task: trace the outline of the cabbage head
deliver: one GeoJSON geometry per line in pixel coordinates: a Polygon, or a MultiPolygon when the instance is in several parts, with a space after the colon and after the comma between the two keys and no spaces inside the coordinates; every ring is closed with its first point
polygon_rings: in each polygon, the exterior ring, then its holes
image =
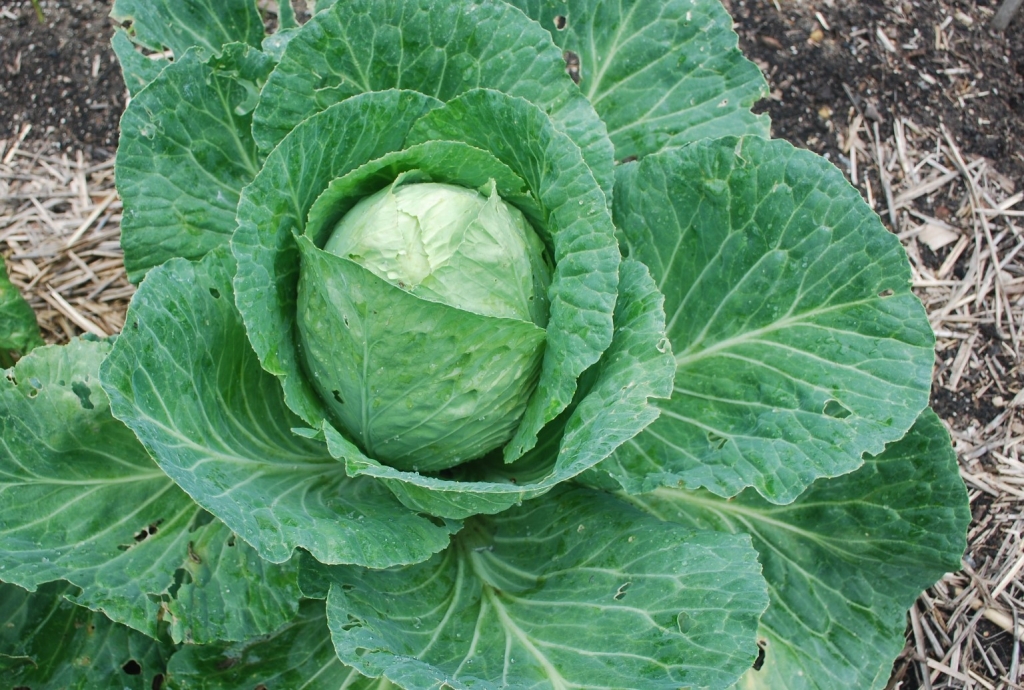
{"type": "Polygon", "coordinates": [[[279,689],[883,688],[902,644],[907,610],[921,590],[960,565],[970,513],[948,436],[928,404],[934,340],[901,245],[830,162],[770,137],[768,118],[750,109],[767,91],[759,70],[741,55],[720,0],[320,0],[302,26],[285,0],[269,35],[255,0],[116,0],[114,45],[132,98],[123,116],[115,173],[123,203],[122,244],[129,278],[139,283],[121,335],[33,349],[0,377],[0,675],[20,687],[279,689]]]}

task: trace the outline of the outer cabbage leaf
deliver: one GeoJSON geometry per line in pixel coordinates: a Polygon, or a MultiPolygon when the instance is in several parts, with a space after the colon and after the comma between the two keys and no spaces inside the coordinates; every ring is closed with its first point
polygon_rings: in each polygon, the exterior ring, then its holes
{"type": "Polygon", "coordinates": [[[626,261],[621,264],[620,295],[615,307],[615,335],[601,362],[586,373],[574,404],[543,430],[537,446],[516,463],[504,464],[498,456],[454,468],[442,477],[400,471],[364,457],[356,447],[327,425],[324,429],[331,453],[345,461],[347,472],[353,476],[368,475],[382,480],[409,508],[448,518],[461,518],[480,513],[495,513],[541,494],[594,466],[656,418],[659,410],[648,402],[650,397],[666,398],[670,395],[674,363],[665,335],[663,300],[645,266],[636,261],[626,261]]]}
{"type": "Polygon", "coordinates": [[[174,257],[198,259],[216,247],[226,245],[236,227],[235,213],[241,189],[252,180],[261,165],[251,133],[251,110],[273,63],[263,53],[239,44],[226,45],[223,55],[202,61],[197,51],[190,51],[165,69],[131,100],[121,120],[121,132],[115,171],[117,187],[124,204],[121,241],[129,278],[136,282],[152,267],[174,257]]]}
{"type": "Polygon", "coordinates": [[[34,313],[19,291],[9,280],[3,258],[0,256],[0,368],[8,368],[14,364],[14,356],[23,356],[35,347],[43,344],[34,313]]]}
{"type": "Polygon", "coordinates": [[[749,109],[767,94],[767,85],[757,66],[740,54],[730,18],[718,0],[627,0],[616,2],[589,0],[509,0],[545,27],[574,64],[580,87],[607,126],[618,159],[643,156],[703,138],[751,134],[769,137],[768,115],[753,115],[749,109]]]}
{"type": "Polygon", "coordinates": [[[198,503],[221,519],[265,559],[278,564],[288,560],[296,546],[305,548],[322,561],[379,567],[416,562],[445,547],[456,524],[437,524],[402,507],[384,487],[368,479],[349,479],[320,443],[291,433],[302,422],[286,408],[276,379],[262,370],[246,340],[244,328],[233,301],[230,257],[218,250],[197,264],[175,259],[154,270],[133,298],[125,328],[103,366],[101,377],[113,410],[136,434],[162,468],[198,503]]]}
{"type": "Polygon", "coordinates": [[[614,215],[631,255],[648,265],[665,296],[668,330],[677,363],[674,393],[657,422],[615,456],[608,468],[630,492],[649,490],[660,484],[707,488],[726,497],[751,485],[772,502],[790,502],[818,477],[840,475],[860,467],[864,452],[878,453],[905,433],[928,403],[934,339],[922,305],[911,292],[909,265],[901,245],[836,169],[821,158],[783,142],[749,137],[701,142],[621,167],[614,215]]]}
{"type": "Polygon", "coordinates": [[[270,635],[241,644],[224,646],[212,645],[182,647],[171,659],[168,665],[168,681],[177,690],[251,690],[255,688],[302,688],[306,690],[383,690],[377,680],[367,679],[356,671],[343,665],[334,651],[323,601],[303,601],[298,617],[270,635]]]}
{"type": "Polygon", "coordinates": [[[262,96],[254,118],[254,133],[262,149],[270,150],[301,121],[335,103],[361,93],[395,88],[415,90],[445,102],[474,88],[488,88],[530,100],[550,116],[558,129],[567,134],[579,147],[610,203],[613,180],[612,147],[605,133],[605,125],[568,78],[560,51],[551,43],[550,36],[516,9],[501,1],[432,0],[352,0],[321,11],[292,37],[262,96]]]}
{"type": "Polygon", "coordinates": [[[382,676],[404,688],[630,688],[729,687],[751,663],[757,652],[753,632],[767,601],[758,563],[746,537],[678,529],[637,512],[611,496],[585,489],[563,489],[494,517],[475,517],[447,551],[419,565],[382,571],[340,567],[329,570],[328,620],[340,659],[368,676],[382,676]]]}
{"type": "Polygon", "coordinates": [[[259,47],[264,34],[262,19],[253,0],[115,0],[110,16],[119,24],[130,23],[133,41],[154,51],[171,50],[178,60],[191,48],[196,47],[205,55],[220,53],[224,45],[235,42],[248,44],[253,47],[259,47]]]}
{"type": "Polygon", "coordinates": [[[31,594],[10,584],[0,584],[0,650],[0,675],[6,687],[39,690],[147,690],[159,686],[169,654],[174,650],[168,643],[157,641],[112,622],[101,614],[69,603],[65,598],[70,587],[54,582],[31,594]]]}
{"type": "Polygon", "coordinates": [[[104,612],[113,619],[156,638],[161,618],[170,623],[173,638],[190,641],[241,640],[273,631],[296,613],[298,595],[295,565],[278,566],[260,561],[251,547],[235,538],[220,521],[213,521],[157,467],[130,430],[110,414],[108,400],[98,381],[99,365],[111,348],[107,342],[73,341],[65,346],[40,348],[22,360],[0,382],[0,554],[0,579],[32,590],[44,583],[63,578],[77,587],[65,595],[77,603],[104,612]]]}
{"type": "Polygon", "coordinates": [[[947,572],[960,569],[970,515],[965,489],[947,433],[932,410],[926,410],[905,437],[877,456],[866,458],[863,468],[842,477],[818,480],[792,504],[776,507],[750,489],[727,501],[707,493],[665,488],[630,500],[657,516],[691,527],[752,535],[768,583],[771,602],[758,630],[766,653],[761,670],[748,670],[738,688],[801,690],[843,688],[881,689],[887,684],[895,656],[903,649],[907,611],[921,591],[947,572]]]}

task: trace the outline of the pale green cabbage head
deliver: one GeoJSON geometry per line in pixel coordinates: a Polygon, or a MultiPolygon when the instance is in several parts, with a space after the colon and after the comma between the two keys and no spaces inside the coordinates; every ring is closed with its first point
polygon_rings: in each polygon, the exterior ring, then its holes
{"type": "Polygon", "coordinates": [[[543,255],[544,245],[520,211],[502,200],[492,186],[487,197],[474,190],[443,183],[422,183],[400,186],[394,184],[359,202],[338,224],[323,249],[331,253],[352,260],[392,284],[422,298],[485,316],[531,320],[542,328],[547,320],[546,290],[551,278],[551,269],[543,255]]]}
{"type": "Polygon", "coordinates": [[[372,457],[401,470],[427,471],[445,469],[482,456],[509,442],[539,380],[548,310],[546,291],[552,277],[542,242],[519,210],[503,202],[491,181],[487,195],[451,184],[421,183],[402,185],[403,178],[360,201],[339,220],[323,250],[341,259],[342,264],[322,256],[304,263],[300,284],[298,322],[306,363],[315,386],[333,415],[372,457]]]}

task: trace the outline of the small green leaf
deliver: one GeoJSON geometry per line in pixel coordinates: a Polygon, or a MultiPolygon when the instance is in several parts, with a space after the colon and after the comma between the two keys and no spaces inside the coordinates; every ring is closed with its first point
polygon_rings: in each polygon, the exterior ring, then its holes
{"type": "Polygon", "coordinates": [[[0,584],[0,674],[4,688],[40,690],[148,690],[159,685],[164,675],[168,658],[174,649],[169,643],[155,640],[112,622],[103,615],[72,604],[65,598],[73,588],[61,583],[52,583],[31,594],[13,585],[0,584]]]}
{"type": "Polygon", "coordinates": [[[232,259],[220,250],[196,264],[175,259],[152,271],[133,299],[124,328],[100,374],[114,413],[133,430],[163,470],[200,504],[256,549],[261,557],[274,563],[287,562],[296,547],[304,547],[321,561],[383,567],[422,560],[445,547],[457,524],[437,524],[402,507],[384,487],[369,479],[350,479],[321,442],[297,436],[290,431],[302,423],[285,406],[277,380],[262,370],[248,343],[231,287],[232,259]]]}
{"type": "Polygon", "coordinates": [[[668,328],[677,367],[672,400],[661,404],[661,417],[630,445],[623,447],[606,467],[631,491],[647,491],[658,485],[702,487],[727,497],[751,485],[772,502],[790,502],[818,477],[839,475],[858,468],[864,452],[877,453],[904,434],[927,404],[930,389],[934,339],[923,307],[911,291],[909,262],[897,238],[888,232],[839,171],[819,157],[781,141],[747,137],[700,142],[621,167],[614,215],[632,256],[648,264],[665,297],[668,328]]]}
{"type": "Polygon", "coordinates": [[[196,47],[206,54],[219,54],[225,44],[236,42],[258,48],[264,36],[263,24],[254,0],[116,0],[110,16],[120,24],[129,23],[133,41],[154,51],[171,50],[178,60],[191,48],[196,47]]]}
{"type": "Polygon", "coordinates": [[[335,567],[328,572],[332,582],[327,602],[328,622],[341,660],[369,676],[382,676],[404,688],[569,688],[602,687],[675,690],[681,686],[726,688],[751,664],[757,652],[754,631],[767,600],[759,565],[747,538],[711,532],[694,532],[650,518],[606,494],[578,488],[558,491],[494,517],[475,517],[447,551],[422,564],[382,571],[335,567]]]}
{"type": "Polygon", "coordinates": [[[34,312],[15,286],[9,280],[3,258],[0,256],[0,369],[7,368],[14,364],[14,355],[22,357],[34,348],[43,344],[39,331],[34,312]]]}
{"type": "Polygon", "coordinates": [[[719,0],[626,0],[614,3],[589,0],[510,0],[549,31],[557,45],[576,58],[580,88],[607,125],[617,159],[644,156],[704,138],[751,134],[770,137],[768,116],[751,114],[750,108],[767,94],[767,85],[757,66],[740,54],[732,22],[719,0]]]}
{"type": "Polygon", "coordinates": [[[260,88],[273,65],[265,54],[245,46],[234,44],[225,47],[224,55],[202,62],[195,50],[187,53],[166,68],[132,99],[121,120],[121,132],[115,171],[117,187],[124,204],[121,241],[130,280],[137,283],[150,268],[174,257],[197,259],[218,246],[226,246],[236,227],[235,213],[241,189],[253,179],[261,164],[250,132],[252,111],[260,88]]]}
{"type": "Polygon", "coordinates": [[[728,501],[707,493],[665,488],[630,500],[659,517],[690,527],[751,535],[761,560],[772,600],[758,630],[766,656],[761,670],[749,670],[737,687],[753,690],[830,690],[834,688],[881,689],[887,684],[895,657],[903,649],[907,610],[921,592],[947,572],[960,569],[970,515],[966,492],[948,436],[936,414],[926,409],[909,433],[877,456],[866,458],[863,468],[838,478],[820,479],[794,502],[785,506],[772,505],[751,489],[728,501]]]}

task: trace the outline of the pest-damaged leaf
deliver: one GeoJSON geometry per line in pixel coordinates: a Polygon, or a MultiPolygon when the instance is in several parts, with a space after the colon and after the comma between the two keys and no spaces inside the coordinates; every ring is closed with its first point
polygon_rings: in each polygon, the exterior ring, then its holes
{"type": "Polygon", "coordinates": [[[591,0],[511,0],[546,29],[561,49],[580,87],[607,126],[617,160],[643,156],[705,138],[748,134],[769,137],[768,115],[754,115],[749,109],[767,94],[767,85],[758,67],[740,53],[730,19],[719,0],[673,0],[654,2],[648,0],[596,3],[591,0]]]}
{"type": "Polygon", "coordinates": [[[224,47],[224,54],[213,56],[204,61],[196,50],[189,51],[162,71],[132,99],[121,120],[121,131],[115,170],[117,187],[124,204],[121,241],[130,280],[137,283],[150,268],[174,257],[200,258],[215,247],[226,246],[236,227],[235,214],[241,189],[255,177],[261,163],[250,131],[252,114],[260,90],[273,65],[267,56],[251,47],[235,43],[224,47]]]}
{"type": "Polygon", "coordinates": [[[401,687],[497,688],[506,687],[605,687],[674,690],[682,686],[727,688],[752,662],[757,653],[754,630],[767,601],[760,570],[746,537],[681,530],[635,511],[610,495],[579,488],[557,491],[497,516],[473,518],[447,551],[422,564],[382,571],[345,567],[329,569],[328,620],[340,659],[368,676],[382,676],[401,687]]]}
{"type": "Polygon", "coordinates": [[[251,690],[255,688],[302,688],[306,690],[383,690],[377,679],[369,679],[341,663],[333,647],[323,601],[304,601],[296,618],[270,635],[239,644],[227,645],[185,646],[173,656],[168,666],[168,672],[177,690],[251,690]]]}
{"type": "Polygon", "coordinates": [[[42,347],[20,361],[0,383],[0,562],[0,579],[31,589],[60,578],[76,585],[65,596],[146,634],[157,636],[161,617],[170,622],[172,637],[189,641],[240,640],[272,631],[296,613],[298,592],[294,565],[277,566],[259,560],[252,548],[206,514],[158,468],[130,430],[112,416],[97,374],[111,344],[76,340],[65,346],[42,347]]]}
{"type": "Polygon", "coordinates": [[[251,0],[116,0],[110,15],[116,22],[129,25],[132,38],[135,42],[153,51],[171,50],[175,59],[179,59],[191,48],[197,48],[206,54],[219,54],[225,44],[236,42],[258,48],[264,36],[264,27],[255,3],[251,0]]]}
{"type": "Polygon", "coordinates": [[[63,690],[69,688],[84,690],[149,690],[161,687],[168,659],[174,649],[168,642],[155,640],[111,621],[101,614],[73,604],[65,598],[73,588],[63,583],[50,583],[32,594],[11,584],[0,584],[0,677],[5,688],[40,690],[63,690]]]}
{"type": "Polygon", "coordinates": [[[923,306],[911,291],[909,266],[903,248],[837,169],[819,157],[783,142],[750,137],[701,142],[620,167],[615,207],[616,225],[623,230],[630,255],[648,265],[665,298],[668,333],[677,364],[672,401],[658,404],[662,416],[632,442],[622,447],[605,467],[630,491],[648,491],[659,484],[706,488],[725,497],[752,485],[771,502],[790,502],[818,477],[836,476],[860,467],[862,454],[882,452],[885,444],[900,439],[929,401],[934,339],[923,306]]]}
{"type": "Polygon", "coordinates": [[[705,492],[688,492],[666,487],[630,500],[657,516],[689,527],[750,535],[759,554],[771,601],[758,630],[764,654],[763,665],[746,673],[738,687],[753,690],[825,690],[833,688],[881,689],[887,685],[894,657],[903,649],[907,610],[922,591],[946,572],[959,570],[970,516],[965,489],[948,435],[937,416],[929,408],[906,435],[877,456],[867,457],[861,470],[837,478],[819,479],[791,505],[775,506],[750,489],[727,501],[705,492]]]}

